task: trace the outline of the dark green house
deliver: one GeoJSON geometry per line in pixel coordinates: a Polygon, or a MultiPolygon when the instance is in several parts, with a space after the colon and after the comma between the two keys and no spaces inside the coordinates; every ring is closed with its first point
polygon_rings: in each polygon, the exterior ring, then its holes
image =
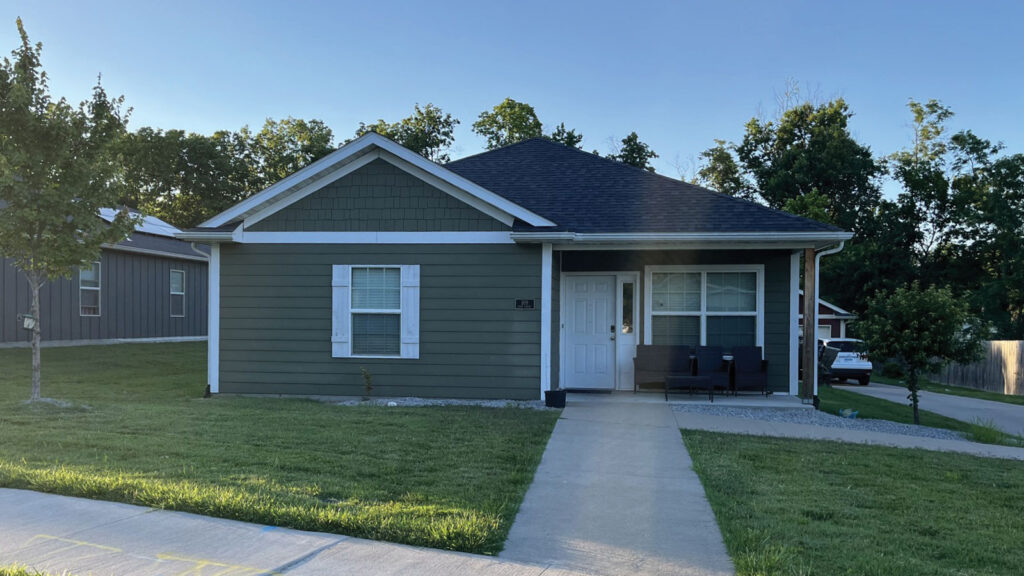
{"type": "Polygon", "coordinates": [[[535,399],[549,388],[633,389],[633,361],[637,344],[756,345],[763,347],[770,388],[777,393],[797,394],[798,310],[800,257],[805,255],[809,294],[815,292],[817,254],[851,237],[842,230],[625,165],[543,139],[533,139],[439,166],[383,137],[370,133],[178,237],[211,244],[209,300],[209,385],[213,393],[362,395],[364,369],[372,374],[374,393],[382,396],[535,399]]]}

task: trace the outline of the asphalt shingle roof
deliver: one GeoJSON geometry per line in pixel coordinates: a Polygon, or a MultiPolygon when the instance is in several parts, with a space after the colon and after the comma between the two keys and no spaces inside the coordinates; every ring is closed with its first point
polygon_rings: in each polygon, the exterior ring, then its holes
{"type": "MultiPolygon", "coordinates": [[[[623,233],[782,232],[840,232],[838,228],[716,192],[595,155],[542,138],[536,138],[450,162],[446,168],[507,199],[556,223],[558,227],[541,229],[584,233],[623,233]]],[[[516,221],[515,230],[538,230],[526,224],[516,221]]]]}

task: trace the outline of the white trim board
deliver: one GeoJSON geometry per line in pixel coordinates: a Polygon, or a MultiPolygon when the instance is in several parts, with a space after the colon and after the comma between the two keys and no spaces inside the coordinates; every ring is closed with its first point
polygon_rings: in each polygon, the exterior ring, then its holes
{"type": "MultiPolygon", "coordinates": [[[[83,339],[42,341],[39,345],[43,348],[72,347],[96,345],[141,344],[192,342],[207,341],[207,336],[181,336],[179,337],[153,337],[131,338],[114,338],[90,340],[83,339]]],[[[0,349],[9,348],[26,348],[31,347],[31,341],[0,342],[0,349]]]]}
{"type": "Polygon", "coordinates": [[[196,255],[189,255],[134,247],[119,245],[103,244],[102,248],[106,250],[141,254],[171,259],[195,261],[206,263],[209,261],[209,257],[203,257],[196,255]]]}
{"type": "MultiPolygon", "coordinates": [[[[540,383],[542,400],[546,391],[551,390],[551,355],[552,307],[553,255],[551,243],[542,244],[541,273],[541,352],[540,362],[541,374],[540,383]]],[[[559,359],[561,365],[561,355],[559,359]]]]}
{"type": "Polygon", "coordinates": [[[240,243],[261,244],[512,244],[509,233],[501,231],[489,232],[467,232],[463,231],[449,232],[259,232],[245,231],[240,227],[232,234],[232,241],[240,243]]]}
{"type": "Polygon", "coordinates": [[[220,244],[212,244],[208,274],[208,373],[207,378],[211,393],[219,393],[219,357],[220,291],[220,244]]]}
{"type": "Polygon", "coordinates": [[[217,227],[241,218],[247,220],[255,214],[260,214],[260,218],[266,217],[266,205],[295,189],[301,194],[305,187],[309,185],[321,174],[336,166],[358,161],[363,155],[379,150],[391,154],[386,156],[378,152],[377,156],[393,162],[396,158],[406,164],[398,168],[407,169],[411,166],[455,188],[489,206],[510,216],[524,221],[533,226],[554,226],[553,222],[524,208],[421,156],[378,134],[370,132],[344,145],[334,152],[285,178],[275,184],[204,222],[201,227],[217,227]]]}

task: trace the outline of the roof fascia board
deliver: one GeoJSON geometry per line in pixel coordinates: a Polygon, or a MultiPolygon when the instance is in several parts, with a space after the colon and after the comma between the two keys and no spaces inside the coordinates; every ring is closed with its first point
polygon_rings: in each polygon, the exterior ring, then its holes
{"type": "Polygon", "coordinates": [[[234,242],[249,244],[513,244],[508,232],[489,231],[388,232],[310,232],[300,231],[278,232],[258,232],[239,230],[234,236],[234,242]]]}
{"type": "Polygon", "coordinates": [[[836,242],[852,238],[852,233],[846,232],[748,232],[672,233],[620,233],[526,232],[512,232],[513,239],[530,242],[541,242],[568,241],[576,243],[585,243],[602,242],[606,243],[625,242],[731,242],[744,241],[809,242],[836,242]]]}
{"type": "Polygon", "coordinates": [[[339,149],[203,223],[200,227],[216,227],[257,212],[262,212],[261,207],[289,189],[300,186],[325,170],[348,159],[373,146],[387,152],[411,165],[509,215],[537,227],[554,226],[554,223],[504,198],[376,133],[370,132],[343,146],[339,149]]]}
{"type": "Polygon", "coordinates": [[[380,158],[381,154],[379,150],[373,150],[362,155],[340,168],[310,183],[296,189],[279,200],[270,202],[256,212],[247,216],[244,220],[244,226],[248,228],[268,217],[305,198],[317,191],[380,158]]]}
{"type": "Polygon", "coordinates": [[[455,186],[448,182],[393,154],[383,151],[381,154],[381,158],[434,187],[439,189],[460,201],[510,227],[514,224],[516,216],[481,199],[477,196],[455,186]]]}
{"type": "Polygon", "coordinates": [[[104,249],[129,253],[134,253],[173,259],[199,261],[204,262],[208,262],[208,258],[201,257],[197,255],[190,255],[156,250],[109,244],[104,244],[100,246],[104,249]]]}
{"type": "Polygon", "coordinates": [[[502,196],[490,191],[471,181],[381,136],[381,148],[414,166],[491,205],[533,226],[541,227],[557,225],[555,223],[514,203],[502,196]]]}
{"type": "Polygon", "coordinates": [[[233,235],[231,231],[184,231],[179,233],[175,234],[176,239],[187,241],[227,242],[233,241],[233,235]]]}
{"type": "Polygon", "coordinates": [[[278,195],[283,191],[312,177],[329,167],[341,162],[367,148],[375,144],[374,139],[368,137],[371,133],[344,145],[325,157],[299,170],[249,198],[231,207],[200,225],[200,227],[218,227],[240,217],[278,195]]]}

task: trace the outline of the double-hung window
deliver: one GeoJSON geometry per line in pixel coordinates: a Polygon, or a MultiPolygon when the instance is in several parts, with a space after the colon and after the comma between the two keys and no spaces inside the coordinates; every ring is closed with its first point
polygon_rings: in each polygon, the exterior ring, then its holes
{"type": "Polygon", "coordinates": [[[763,338],[761,314],[763,306],[762,266],[712,267],[705,268],[658,266],[647,269],[648,305],[647,342],[657,345],[719,346],[727,351],[736,346],[761,345],[763,338]]]}
{"type": "Polygon", "coordinates": [[[92,263],[90,267],[80,269],[79,277],[80,316],[100,316],[101,312],[101,263],[97,261],[92,263]]]}
{"type": "Polygon", "coordinates": [[[376,357],[419,358],[419,265],[383,265],[379,266],[349,265],[335,265],[333,269],[332,290],[332,357],[376,357]]]}
{"type": "Polygon", "coordinates": [[[170,317],[185,317],[185,270],[170,270],[170,317]]]}

